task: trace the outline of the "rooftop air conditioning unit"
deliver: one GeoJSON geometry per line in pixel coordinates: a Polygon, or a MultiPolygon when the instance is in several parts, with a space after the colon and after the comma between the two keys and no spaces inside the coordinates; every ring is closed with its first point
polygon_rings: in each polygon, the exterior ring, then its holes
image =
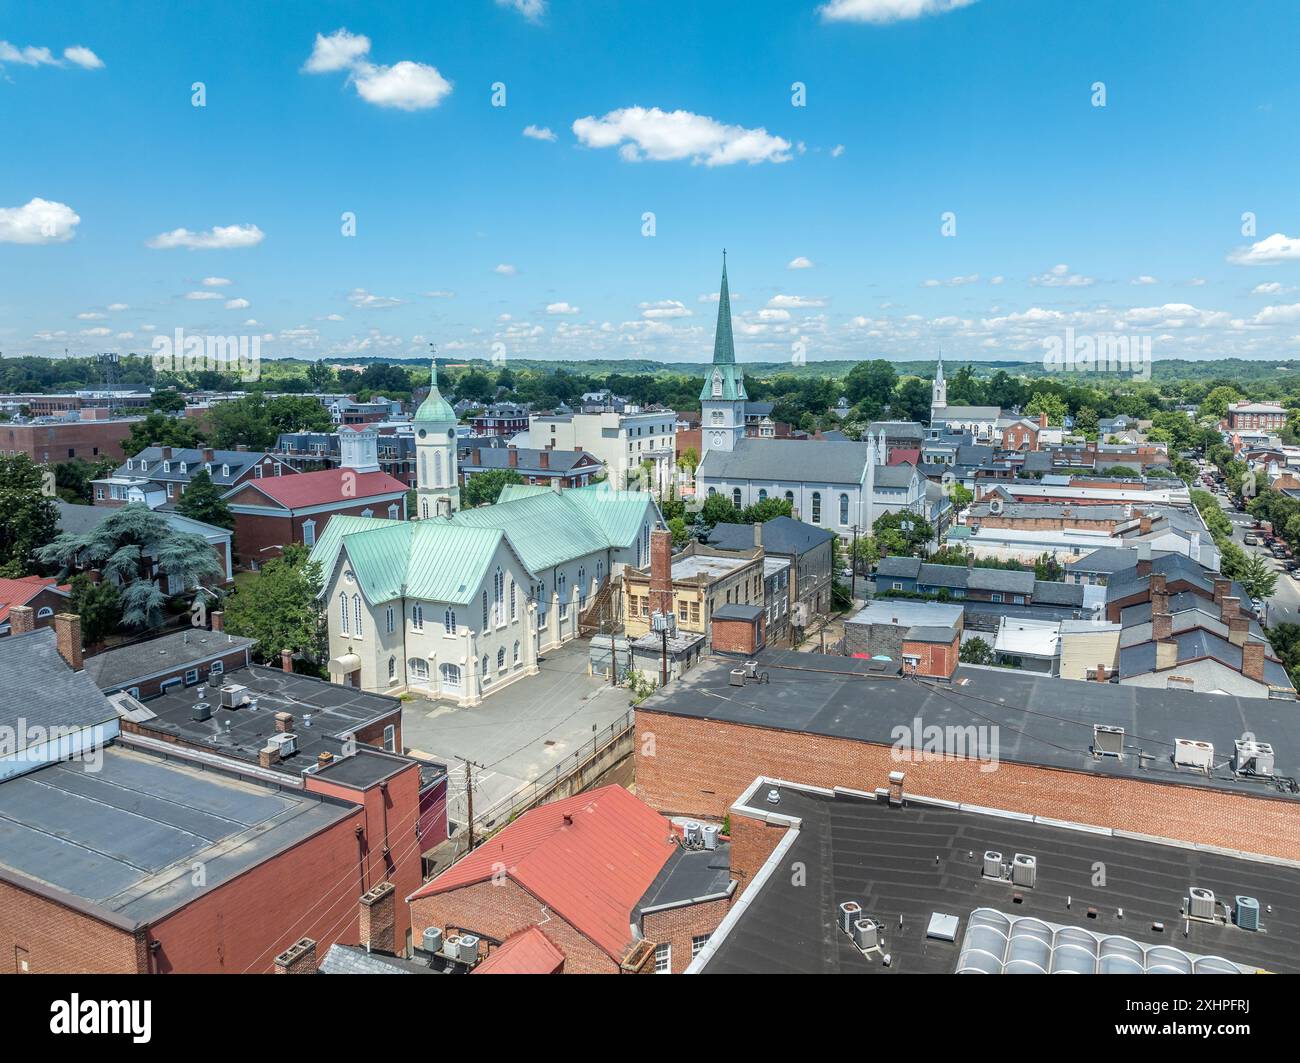
{"type": "Polygon", "coordinates": [[[758,674],[758,661],[750,660],[745,662],[744,666],[746,673],[749,678],[757,678],[758,674]]]}
{"type": "Polygon", "coordinates": [[[1118,757],[1122,756],[1125,734],[1125,729],[1121,727],[1108,725],[1094,725],[1093,753],[1097,756],[1111,756],[1118,757]]]}
{"type": "Polygon", "coordinates": [[[1012,862],[1012,882],[1016,885],[1033,889],[1036,883],[1036,857],[1028,854],[1014,854],[1012,862]]]}
{"type": "Polygon", "coordinates": [[[194,705],[192,716],[193,720],[200,722],[210,720],[212,715],[211,704],[207,702],[201,701],[194,705]]]}
{"type": "Polygon", "coordinates": [[[879,947],[879,928],[875,921],[870,919],[859,919],[854,921],[852,928],[852,936],[855,946],[861,950],[866,951],[879,947]]]}
{"type": "Polygon", "coordinates": [[[702,843],[702,835],[701,824],[694,821],[689,821],[684,824],[683,833],[684,839],[688,847],[693,848],[698,848],[702,843]]]}
{"type": "Polygon", "coordinates": [[[1242,930],[1259,931],[1259,918],[1260,906],[1258,900],[1252,897],[1238,895],[1235,899],[1236,905],[1236,924],[1242,930]]]}
{"type": "Polygon", "coordinates": [[[839,925],[841,930],[848,934],[852,934],[854,924],[861,915],[861,905],[855,901],[846,901],[839,904],[839,925]]]}
{"type": "Polygon", "coordinates": [[[279,733],[268,736],[268,744],[276,747],[282,759],[292,755],[296,752],[296,736],[291,733],[279,733]]]}
{"type": "Polygon", "coordinates": [[[1235,741],[1234,770],[1238,772],[1271,777],[1274,773],[1274,751],[1271,744],[1248,740],[1235,741]]]}
{"type": "Polygon", "coordinates": [[[423,930],[422,941],[422,946],[425,951],[432,953],[437,953],[442,949],[444,934],[442,929],[437,927],[430,927],[423,930]]]}
{"type": "Polygon", "coordinates": [[[1002,853],[995,851],[985,851],[983,858],[983,873],[985,877],[997,879],[1002,879],[1002,853]]]}
{"type": "Polygon", "coordinates": [[[1175,738],[1175,746],[1174,761],[1177,766],[1197,768],[1207,772],[1213,767],[1214,749],[1212,743],[1201,741],[1175,738]]]}
{"type": "Polygon", "coordinates": [[[246,700],[247,689],[244,685],[230,684],[221,688],[221,705],[225,708],[237,708],[246,700]]]}
{"type": "Polygon", "coordinates": [[[733,686],[742,687],[745,685],[746,671],[742,668],[735,668],[730,670],[729,677],[729,684],[733,686]]]}
{"type": "Polygon", "coordinates": [[[716,850],[718,843],[718,837],[720,833],[719,826],[712,824],[703,825],[702,832],[703,849],[710,851],[716,850]]]}
{"type": "Polygon", "coordinates": [[[1189,889],[1189,898],[1188,913],[1191,918],[1203,920],[1213,920],[1215,912],[1215,895],[1211,890],[1195,887],[1189,889]]]}
{"type": "Polygon", "coordinates": [[[461,935],[456,934],[444,936],[443,955],[446,959],[459,962],[460,956],[461,935]]]}
{"type": "Polygon", "coordinates": [[[459,943],[459,958],[462,963],[472,966],[478,961],[479,938],[471,933],[460,936],[459,943]]]}

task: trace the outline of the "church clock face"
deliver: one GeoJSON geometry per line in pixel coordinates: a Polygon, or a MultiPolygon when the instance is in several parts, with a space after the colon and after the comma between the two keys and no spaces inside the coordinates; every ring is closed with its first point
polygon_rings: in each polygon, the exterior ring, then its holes
{"type": "Polygon", "coordinates": [[[715,430],[712,434],[712,445],[716,447],[722,446],[724,439],[724,433],[715,430]]]}

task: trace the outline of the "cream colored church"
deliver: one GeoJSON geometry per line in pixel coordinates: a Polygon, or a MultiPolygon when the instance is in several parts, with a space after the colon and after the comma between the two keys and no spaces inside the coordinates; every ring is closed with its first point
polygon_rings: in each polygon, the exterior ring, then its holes
{"type": "Polygon", "coordinates": [[[650,493],[611,490],[602,485],[562,491],[543,486],[508,485],[497,504],[468,510],[460,509],[454,413],[437,388],[435,363],[433,388],[414,416],[417,454],[417,519],[406,521],[336,515],[328,522],[311,554],[324,573],[323,603],[327,617],[330,679],[366,690],[394,694],[409,692],[471,705],[536,670],[538,655],[579,635],[581,616],[626,563],[638,567],[648,562],[650,530],[664,524],[650,493]]]}

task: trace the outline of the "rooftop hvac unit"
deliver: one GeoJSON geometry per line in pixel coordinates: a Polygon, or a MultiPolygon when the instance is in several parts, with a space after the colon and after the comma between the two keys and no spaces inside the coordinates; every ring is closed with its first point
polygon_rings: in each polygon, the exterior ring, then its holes
{"type": "Polygon", "coordinates": [[[460,952],[461,936],[457,934],[444,937],[443,955],[446,959],[459,962],[460,952]]]}
{"type": "Polygon", "coordinates": [[[479,937],[471,934],[465,934],[459,938],[459,956],[460,962],[471,966],[478,962],[479,937]]]}
{"type": "Polygon", "coordinates": [[[1036,857],[1028,854],[1014,854],[1012,862],[1012,882],[1016,885],[1033,889],[1036,883],[1036,857]]]}
{"type": "Polygon", "coordinates": [[[1189,889],[1189,902],[1188,913],[1191,918],[1203,920],[1213,920],[1215,912],[1215,895],[1211,890],[1195,887],[1189,889]]]}
{"type": "Polygon", "coordinates": [[[1000,879],[1002,876],[1002,853],[995,851],[985,851],[983,858],[983,873],[985,877],[1000,879]]]}
{"type": "Polygon", "coordinates": [[[729,677],[729,684],[732,686],[743,687],[745,683],[746,673],[743,668],[735,668],[730,670],[729,677]]]}
{"type": "Polygon", "coordinates": [[[1248,740],[1239,740],[1235,742],[1234,769],[1237,772],[1271,777],[1274,773],[1274,752],[1271,744],[1248,740]]]}
{"type": "Polygon", "coordinates": [[[237,708],[243,703],[247,694],[247,689],[244,685],[230,684],[221,688],[221,705],[225,708],[237,708]]]}
{"type": "Polygon", "coordinates": [[[848,934],[852,934],[854,923],[858,921],[861,914],[861,905],[855,901],[846,901],[839,904],[839,925],[841,930],[848,934]]]}
{"type": "Polygon", "coordinates": [[[749,678],[757,678],[758,674],[758,662],[754,660],[750,660],[745,662],[744,666],[746,673],[749,678]]]}
{"type": "Polygon", "coordinates": [[[1235,899],[1236,905],[1236,924],[1242,930],[1259,931],[1259,918],[1260,906],[1258,900],[1252,897],[1238,895],[1235,899]]]}
{"type": "Polygon", "coordinates": [[[268,736],[268,744],[276,747],[282,759],[292,755],[296,752],[296,736],[291,733],[278,733],[268,736]]]}
{"type": "Polygon", "coordinates": [[[877,923],[870,919],[859,919],[854,921],[852,928],[852,936],[855,946],[861,950],[865,951],[876,948],[879,944],[879,935],[877,923]]]}
{"type": "Polygon", "coordinates": [[[432,953],[437,953],[442,949],[444,934],[442,929],[437,927],[430,927],[423,930],[422,941],[422,946],[425,951],[432,953]]]}
{"type": "Polygon", "coordinates": [[[1176,738],[1175,743],[1174,761],[1177,766],[1197,768],[1207,772],[1213,767],[1214,749],[1212,743],[1201,741],[1176,738]]]}
{"type": "Polygon", "coordinates": [[[210,703],[201,701],[194,705],[192,716],[193,720],[203,722],[211,719],[212,712],[210,703]]]}
{"type": "Polygon", "coordinates": [[[689,821],[684,824],[683,832],[684,838],[688,846],[694,848],[699,846],[702,842],[702,836],[701,825],[697,822],[693,821],[689,821]]]}
{"type": "Polygon", "coordinates": [[[703,825],[702,832],[703,849],[710,851],[716,850],[720,831],[718,826],[713,824],[703,825]]]}
{"type": "Polygon", "coordinates": [[[1125,729],[1121,727],[1108,725],[1094,725],[1093,753],[1097,756],[1111,756],[1118,757],[1122,756],[1125,733],[1125,729]]]}

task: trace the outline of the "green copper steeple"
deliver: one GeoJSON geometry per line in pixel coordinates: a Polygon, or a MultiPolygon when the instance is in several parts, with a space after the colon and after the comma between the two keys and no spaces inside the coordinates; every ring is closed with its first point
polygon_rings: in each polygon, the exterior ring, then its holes
{"type": "Polygon", "coordinates": [[[713,359],[715,365],[735,363],[735,357],[726,262],[726,253],[724,249],[723,254],[723,265],[713,359]]]}
{"type": "Polygon", "coordinates": [[[414,421],[456,424],[457,418],[453,409],[441,395],[437,384],[437,367],[435,358],[432,362],[431,388],[427,397],[415,413],[414,421]]]}

